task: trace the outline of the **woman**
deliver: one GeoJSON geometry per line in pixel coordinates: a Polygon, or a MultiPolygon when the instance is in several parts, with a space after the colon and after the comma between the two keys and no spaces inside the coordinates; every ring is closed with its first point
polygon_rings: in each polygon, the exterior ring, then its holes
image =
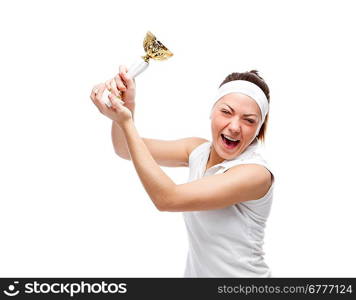
{"type": "Polygon", "coordinates": [[[192,137],[170,141],[142,138],[138,134],[133,121],[135,102],[135,81],[127,76],[127,68],[121,65],[119,74],[104,84],[96,85],[91,94],[91,98],[101,113],[113,120],[112,131],[112,139],[116,153],[121,157],[132,161],[139,177],[148,194],[159,211],[183,212],[189,240],[189,249],[184,277],[270,277],[271,273],[263,258],[263,249],[264,229],[270,211],[273,193],[274,178],[270,169],[258,150],[258,140],[264,140],[269,103],[269,88],[256,71],[241,73],[232,73],[223,81],[213,102],[210,118],[211,124],[212,142],[202,138],[192,137]],[[184,166],[189,167],[190,174],[188,183],[176,184],[163,172],[159,165],[173,167],[184,166]],[[105,88],[109,89],[111,106],[105,104],[102,97],[105,88]],[[116,97],[122,92],[122,102],[116,97]]]}

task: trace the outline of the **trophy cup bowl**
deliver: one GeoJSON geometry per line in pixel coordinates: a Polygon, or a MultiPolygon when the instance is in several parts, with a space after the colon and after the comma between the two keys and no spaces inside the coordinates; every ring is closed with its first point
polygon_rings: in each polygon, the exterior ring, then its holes
{"type": "MultiPolygon", "coordinates": [[[[146,55],[142,56],[140,60],[129,67],[127,74],[129,77],[134,78],[140,74],[145,70],[146,70],[149,65],[149,60],[151,59],[159,61],[168,59],[170,57],[174,54],[169,50],[148,30],[144,39],[143,43],[143,47],[146,55]]],[[[105,89],[104,95],[103,93],[104,101],[107,106],[112,106],[108,98],[109,91],[105,89]]]]}
{"type": "Polygon", "coordinates": [[[173,54],[173,53],[166,48],[150,31],[148,31],[144,40],[143,45],[144,49],[146,53],[146,56],[142,57],[146,62],[150,58],[151,58],[155,60],[165,60],[174,55],[173,54]]]}

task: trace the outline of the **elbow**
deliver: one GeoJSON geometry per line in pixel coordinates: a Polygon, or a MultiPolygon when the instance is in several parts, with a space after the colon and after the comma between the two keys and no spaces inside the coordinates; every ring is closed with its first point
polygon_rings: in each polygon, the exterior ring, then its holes
{"type": "Polygon", "coordinates": [[[159,203],[155,203],[156,208],[160,211],[163,212],[183,212],[182,207],[180,207],[180,205],[173,204],[175,203],[171,201],[164,201],[166,202],[159,203]]]}
{"type": "Polygon", "coordinates": [[[128,160],[130,161],[131,159],[132,158],[128,155],[123,154],[122,152],[115,149],[115,154],[119,156],[119,157],[123,159],[128,160]]]}
{"type": "Polygon", "coordinates": [[[161,195],[158,197],[153,201],[158,211],[165,212],[170,212],[174,211],[173,207],[174,207],[172,198],[172,193],[168,193],[167,195],[161,195]]]}
{"type": "Polygon", "coordinates": [[[166,201],[162,201],[162,199],[158,201],[157,200],[154,202],[155,206],[156,207],[158,211],[163,212],[169,211],[169,209],[166,201]]]}
{"type": "Polygon", "coordinates": [[[167,210],[165,209],[164,206],[156,204],[155,203],[155,207],[156,207],[158,211],[163,212],[167,210]]]}
{"type": "Polygon", "coordinates": [[[165,205],[156,205],[157,210],[161,212],[176,212],[176,210],[174,210],[171,206],[165,205]]]}

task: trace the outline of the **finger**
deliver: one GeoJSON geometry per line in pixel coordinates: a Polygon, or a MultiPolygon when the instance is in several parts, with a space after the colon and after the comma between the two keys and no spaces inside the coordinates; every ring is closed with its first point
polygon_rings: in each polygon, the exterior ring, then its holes
{"type": "Polygon", "coordinates": [[[97,93],[99,89],[100,84],[98,84],[94,86],[91,92],[90,96],[91,100],[95,101],[94,100],[95,96],[97,93]]]}
{"type": "Polygon", "coordinates": [[[112,79],[110,83],[111,88],[111,92],[117,96],[119,97],[120,95],[120,93],[118,89],[117,88],[116,82],[115,79],[112,79]]]}
{"type": "Polygon", "coordinates": [[[108,80],[105,82],[106,90],[107,88],[110,93],[111,91],[111,80],[108,80]]]}
{"type": "Polygon", "coordinates": [[[119,68],[119,73],[127,73],[128,72],[128,68],[124,65],[120,65],[119,68]]]}
{"type": "Polygon", "coordinates": [[[120,75],[122,78],[124,82],[128,89],[131,89],[135,87],[135,84],[134,79],[127,75],[127,73],[123,73],[122,75],[120,72],[120,75]]]}
{"type": "MultiPolygon", "coordinates": [[[[127,73],[128,75],[128,70],[127,66],[123,65],[120,65],[119,70],[119,75],[124,79],[124,83],[128,88],[127,81],[128,77],[127,73]],[[125,78],[125,74],[127,75],[125,78]]],[[[134,79],[132,79],[133,81],[134,83],[134,79]]]]}
{"type": "Polygon", "coordinates": [[[122,106],[123,101],[118,98],[118,97],[111,93],[108,96],[109,99],[111,103],[112,107],[118,110],[119,110],[123,107],[122,106]]]}
{"type": "Polygon", "coordinates": [[[94,100],[95,98],[94,102],[100,111],[101,112],[103,113],[106,109],[107,111],[107,107],[102,99],[102,97],[103,93],[106,88],[106,86],[105,84],[101,84],[98,89],[98,93],[95,95],[94,100]]]}
{"type": "Polygon", "coordinates": [[[124,65],[120,65],[119,68],[119,73],[118,75],[124,86],[126,89],[127,85],[126,82],[123,77],[125,73],[126,73],[128,72],[128,68],[124,65]]]}
{"type": "Polygon", "coordinates": [[[119,90],[123,92],[126,91],[126,87],[122,81],[120,75],[116,75],[114,78],[115,81],[117,86],[119,89],[119,90]]]}
{"type": "Polygon", "coordinates": [[[114,109],[116,109],[116,103],[114,99],[115,96],[113,94],[109,94],[108,97],[111,104],[111,107],[114,109]]]}

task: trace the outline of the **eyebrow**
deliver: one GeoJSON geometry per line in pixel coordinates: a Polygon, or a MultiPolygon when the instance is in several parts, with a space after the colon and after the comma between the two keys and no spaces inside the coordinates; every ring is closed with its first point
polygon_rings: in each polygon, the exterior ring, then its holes
{"type": "MultiPolygon", "coordinates": [[[[242,116],[254,116],[259,117],[255,114],[245,114],[242,116]]],[[[222,103],[227,106],[234,112],[236,111],[232,108],[232,107],[225,103],[222,103]]]]}

